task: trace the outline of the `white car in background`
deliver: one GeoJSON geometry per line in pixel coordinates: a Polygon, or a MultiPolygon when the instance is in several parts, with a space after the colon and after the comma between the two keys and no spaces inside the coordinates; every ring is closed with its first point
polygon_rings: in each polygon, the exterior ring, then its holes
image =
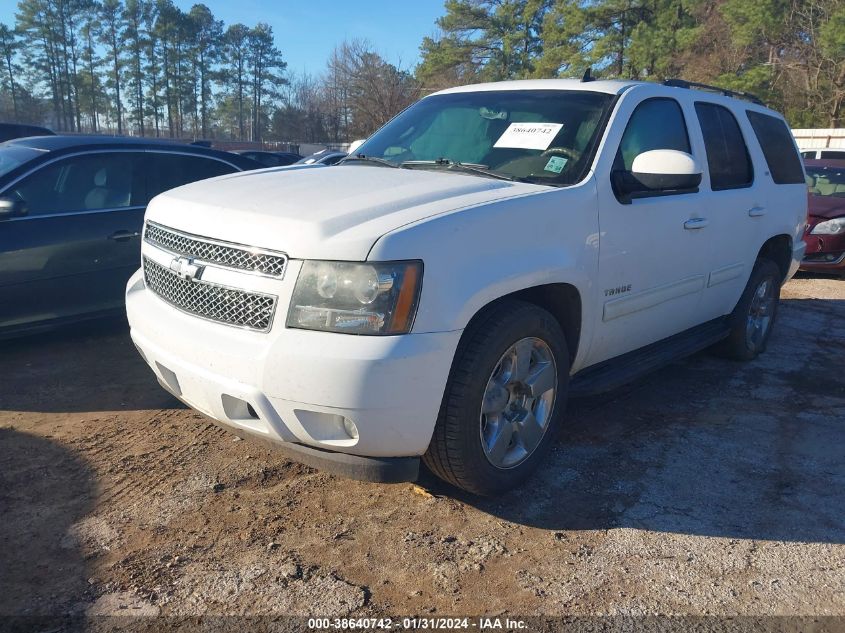
{"type": "Polygon", "coordinates": [[[415,479],[420,460],[443,479],[477,494],[496,494],[522,483],[538,465],[564,423],[567,396],[603,391],[672,360],[713,345],[732,358],[751,359],[764,350],[776,316],[780,285],[794,273],[802,257],[808,198],[799,154],[782,116],[759,103],[683,82],[666,85],[625,81],[532,80],[465,86],[427,96],[375,133],[351,156],[332,169],[291,169],[232,175],[172,190],[153,199],[146,214],[141,268],[127,285],[127,309],[133,340],[165,389],[235,433],[266,439],[303,462],[364,480],[399,481],[415,479]]]}

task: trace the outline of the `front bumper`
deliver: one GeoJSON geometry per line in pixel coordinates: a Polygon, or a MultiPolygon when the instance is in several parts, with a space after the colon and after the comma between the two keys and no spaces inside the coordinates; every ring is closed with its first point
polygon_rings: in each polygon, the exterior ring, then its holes
{"type": "Polygon", "coordinates": [[[807,232],[803,238],[806,245],[806,252],[800,264],[800,269],[805,271],[814,272],[840,273],[845,271],[845,235],[815,235],[807,232]]]}
{"type": "Polygon", "coordinates": [[[146,288],[140,270],[128,281],[126,303],[132,339],[162,385],[178,398],[235,433],[260,438],[282,448],[296,460],[353,478],[383,481],[413,480],[419,457],[427,450],[461,331],[380,337],[360,336],[289,329],[284,326],[288,298],[298,271],[289,270],[279,289],[280,302],[272,329],[266,333],[239,329],[193,317],[168,305],[146,288]]]}

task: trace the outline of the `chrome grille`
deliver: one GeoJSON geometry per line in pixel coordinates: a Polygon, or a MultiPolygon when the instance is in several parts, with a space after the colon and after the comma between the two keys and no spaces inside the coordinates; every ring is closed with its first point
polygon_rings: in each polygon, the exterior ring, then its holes
{"type": "Polygon", "coordinates": [[[275,296],[239,290],[197,280],[182,279],[176,273],[144,256],[143,261],[144,276],[147,287],[166,302],[183,311],[207,319],[230,325],[262,331],[270,330],[277,298],[275,296]]]}
{"type": "Polygon", "coordinates": [[[288,258],[284,255],[230,244],[184,233],[147,221],[144,236],[145,241],[176,254],[189,256],[206,263],[216,264],[245,271],[256,272],[264,275],[282,277],[288,258]]]}

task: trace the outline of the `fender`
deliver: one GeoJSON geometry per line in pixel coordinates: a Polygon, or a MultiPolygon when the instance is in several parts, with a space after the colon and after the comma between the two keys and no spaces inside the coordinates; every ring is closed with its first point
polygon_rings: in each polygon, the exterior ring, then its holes
{"type": "Polygon", "coordinates": [[[461,330],[486,305],[508,294],[544,284],[565,283],[573,285],[582,296],[581,340],[573,369],[588,350],[594,319],[595,302],[590,300],[598,261],[598,212],[595,180],[589,177],[576,186],[565,188],[551,188],[526,198],[504,199],[436,216],[404,226],[381,237],[370,252],[367,260],[421,259],[424,265],[423,284],[419,308],[413,332],[422,333],[461,330]]]}

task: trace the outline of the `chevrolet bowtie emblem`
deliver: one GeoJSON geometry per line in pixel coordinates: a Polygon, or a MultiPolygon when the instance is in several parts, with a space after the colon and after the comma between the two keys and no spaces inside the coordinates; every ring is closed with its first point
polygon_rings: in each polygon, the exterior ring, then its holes
{"type": "Polygon", "coordinates": [[[204,267],[196,264],[194,264],[194,259],[189,257],[182,257],[181,256],[173,259],[170,263],[169,268],[177,274],[182,280],[193,280],[200,279],[203,271],[204,267]]]}

